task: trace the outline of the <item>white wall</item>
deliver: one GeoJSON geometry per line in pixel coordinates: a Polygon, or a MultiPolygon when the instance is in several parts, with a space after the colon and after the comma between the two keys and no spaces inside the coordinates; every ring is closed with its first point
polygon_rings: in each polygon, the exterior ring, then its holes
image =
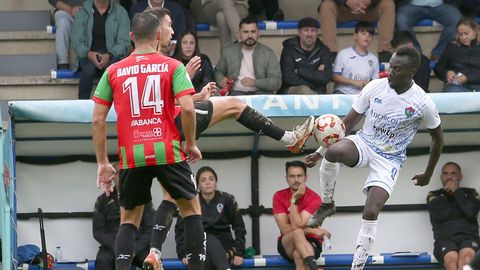
{"type": "MultiPolygon", "coordinates": [[[[18,213],[36,212],[40,206],[44,212],[91,212],[96,198],[100,194],[95,185],[96,163],[74,162],[59,165],[43,166],[17,163],[17,181],[18,213]]],[[[409,212],[385,212],[380,215],[377,239],[373,249],[374,253],[392,251],[431,251],[433,239],[427,211],[411,211],[409,212]]],[[[63,257],[68,260],[94,259],[98,245],[92,236],[90,219],[44,219],[48,250],[52,253],[57,245],[62,247],[63,257]]],[[[242,158],[227,160],[203,160],[192,166],[195,172],[200,166],[209,165],[217,171],[219,177],[218,188],[235,195],[241,208],[246,208],[251,203],[250,184],[250,158],[242,158]]],[[[438,166],[429,187],[415,187],[409,180],[416,172],[422,172],[426,165],[428,156],[416,156],[408,159],[401,173],[393,194],[387,204],[424,204],[427,192],[440,187],[438,166]]],[[[332,232],[332,250],[328,253],[352,253],[362,213],[347,214],[339,213],[325,221],[324,227],[332,232]]],[[[274,158],[260,157],[260,203],[267,208],[271,207],[271,197],[275,191],[286,187],[284,167],[284,162],[294,158],[274,158]]],[[[352,169],[343,167],[336,186],[335,198],[337,206],[359,206],[364,204],[365,198],[361,192],[367,171],[363,169],[352,169]]],[[[477,164],[480,152],[463,153],[442,155],[439,165],[452,160],[460,163],[464,171],[463,186],[473,187],[480,191],[480,168],[477,164]]],[[[276,242],[278,231],[272,216],[264,215],[260,218],[261,224],[261,246],[263,254],[276,254],[276,242]]],[[[18,221],[18,245],[32,243],[40,246],[39,224],[37,219],[18,221]]],[[[176,257],[172,230],[164,247],[164,257],[176,257]]],[[[309,186],[319,193],[318,167],[309,170],[309,186]]],[[[244,215],[247,229],[247,246],[251,246],[251,219],[244,215]]],[[[161,201],[161,193],[157,184],[152,189],[155,206],[161,201]]]]}

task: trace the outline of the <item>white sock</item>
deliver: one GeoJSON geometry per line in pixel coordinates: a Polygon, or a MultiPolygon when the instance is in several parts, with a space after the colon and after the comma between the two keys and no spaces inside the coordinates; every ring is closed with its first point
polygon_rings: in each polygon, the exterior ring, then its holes
{"type": "Polygon", "coordinates": [[[324,158],[323,159],[320,168],[320,175],[321,193],[322,199],[324,203],[330,203],[333,201],[333,197],[336,179],[339,173],[340,164],[335,162],[331,162],[324,158]]]}
{"type": "Polygon", "coordinates": [[[161,251],[155,248],[150,248],[150,252],[154,254],[157,260],[160,261],[161,259],[161,251]]]}
{"type": "Polygon", "coordinates": [[[461,270],[473,270],[473,268],[469,265],[468,264],[462,267],[464,268],[461,270]]]}
{"type": "Polygon", "coordinates": [[[368,258],[369,253],[373,244],[377,229],[377,220],[366,220],[362,219],[361,223],[361,227],[358,235],[355,253],[353,259],[351,270],[361,270],[363,269],[368,258]]]}
{"type": "Polygon", "coordinates": [[[297,139],[292,131],[285,131],[285,132],[281,139],[279,140],[283,143],[288,146],[291,145],[295,144],[297,139]]]}

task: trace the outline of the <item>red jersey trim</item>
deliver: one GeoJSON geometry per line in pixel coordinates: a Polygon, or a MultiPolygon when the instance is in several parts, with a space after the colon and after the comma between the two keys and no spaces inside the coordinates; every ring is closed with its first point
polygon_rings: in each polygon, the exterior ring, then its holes
{"type": "Polygon", "coordinates": [[[100,104],[105,105],[109,107],[112,105],[112,102],[110,102],[106,100],[99,98],[95,96],[92,99],[94,102],[100,104]]]}
{"type": "Polygon", "coordinates": [[[196,93],[196,92],[194,88],[188,88],[190,89],[186,89],[182,91],[176,95],[175,96],[176,100],[177,99],[186,95],[192,95],[196,93]]]}

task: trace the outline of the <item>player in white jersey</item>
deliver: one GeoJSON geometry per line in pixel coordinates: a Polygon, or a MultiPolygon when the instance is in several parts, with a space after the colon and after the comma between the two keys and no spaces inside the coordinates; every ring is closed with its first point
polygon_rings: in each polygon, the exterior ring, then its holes
{"type": "Polygon", "coordinates": [[[343,120],[347,135],[365,114],[366,119],[363,128],[355,135],[350,135],[334,144],[324,153],[321,148],[306,157],[306,164],[313,167],[323,154],[323,158],[320,168],[320,178],[323,204],[309,221],[308,225],[312,227],[320,226],[325,218],[335,213],[335,207],[333,199],[335,180],[339,171],[339,164],[342,163],[350,167],[369,167],[370,171],[364,187],[364,191],[367,197],[363,212],[361,225],[351,269],[363,269],[375,237],[377,225],[377,217],[391,193],[397,179],[399,171],[406,158],[406,148],[412,140],[422,119],[432,139],[430,146],[430,156],[424,173],[415,175],[412,179],[415,185],[424,186],[428,184],[441,153],[443,145],[443,134],[440,124],[440,118],[435,105],[431,99],[412,79],[419,65],[420,59],[419,53],[416,49],[404,46],[399,48],[391,58],[388,78],[374,80],[365,86],[359,95],[355,98],[350,111],[343,120]]]}
{"type": "Polygon", "coordinates": [[[353,36],[355,42],[354,46],[346,48],[340,51],[337,56],[335,62],[332,79],[335,83],[333,93],[346,94],[358,94],[369,81],[379,78],[379,62],[377,57],[368,50],[368,48],[372,42],[374,33],[374,27],[372,23],[364,21],[360,21],[356,24],[353,36]]]}

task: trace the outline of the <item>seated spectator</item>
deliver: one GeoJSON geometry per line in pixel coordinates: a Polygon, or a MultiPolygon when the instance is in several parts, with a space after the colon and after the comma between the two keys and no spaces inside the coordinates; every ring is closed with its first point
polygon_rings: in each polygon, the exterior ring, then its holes
{"type": "MultiPolygon", "coordinates": [[[[100,245],[95,262],[95,269],[100,270],[115,270],[115,240],[120,224],[120,209],[117,186],[119,183],[119,178],[118,174],[119,168],[118,162],[111,165],[113,165],[117,172],[114,179],[115,185],[112,192],[108,197],[105,192],[97,198],[92,216],[92,229],[94,238],[100,245]]],[[[153,223],[153,219],[155,212],[153,208],[152,202],[145,204],[141,223],[136,238],[136,249],[135,256],[132,263],[137,267],[142,268],[143,262],[149,252],[151,235],[153,223]]]]}
{"type": "Polygon", "coordinates": [[[475,189],[459,187],[463,177],[460,166],[454,162],[448,162],[442,166],[441,176],[442,188],[428,193],[427,200],[427,207],[430,217],[435,241],[434,246],[434,255],[439,262],[443,263],[446,270],[453,270],[460,269],[471,261],[479,247],[480,241],[478,232],[479,228],[477,219],[480,208],[480,200],[479,195],[475,189]]]}
{"type": "Polygon", "coordinates": [[[139,0],[130,10],[129,14],[131,19],[137,13],[143,12],[146,9],[155,7],[160,8],[162,7],[168,9],[170,12],[170,17],[172,21],[172,26],[174,33],[172,39],[171,46],[168,50],[167,54],[171,56],[175,48],[175,44],[187,29],[185,14],[183,8],[177,3],[170,0],[139,0]]]}
{"type": "Polygon", "coordinates": [[[334,88],[334,94],[358,94],[367,83],[373,79],[379,79],[379,64],[378,59],[375,55],[368,51],[368,48],[372,42],[374,33],[374,26],[369,22],[361,21],[356,24],[353,36],[355,43],[353,47],[349,47],[340,51],[337,56],[335,62],[332,79],[335,83],[334,88]]]}
{"type": "MultiPolygon", "coordinates": [[[[206,258],[204,266],[204,270],[219,269],[229,269],[235,266],[239,266],[243,264],[245,251],[245,239],[246,231],[244,222],[237,203],[233,195],[222,191],[217,190],[217,186],[218,178],[216,172],[211,167],[202,167],[197,171],[196,180],[200,193],[200,200],[204,230],[206,234],[206,258]],[[232,237],[231,229],[235,232],[235,237],[232,237]]],[[[184,242],[183,221],[180,216],[175,227],[175,236],[178,257],[187,266],[189,258],[185,251],[184,242]]]]}
{"type": "Polygon", "coordinates": [[[475,22],[473,18],[462,18],[457,25],[457,37],[455,43],[449,45],[434,68],[435,75],[445,83],[442,92],[463,92],[480,91],[480,46],[477,40],[478,25],[475,22]]]}
{"type": "Polygon", "coordinates": [[[192,0],[172,0],[182,6],[184,12],[186,25],[186,31],[190,31],[196,33],[196,23],[191,11],[190,6],[192,0]]]}
{"type": "Polygon", "coordinates": [[[423,0],[408,0],[406,1],[401,1],[397,4],[396,19],[396,27],[398,31],[408,31],[413,35],[415,47],[421,51],[421,46],[416,37],[413,27],[422,20],[427,19],[434,20],[442,25],[443,29],[436,46],[432,50],[430,59],[433,61],[438,61],[450,42],[454,39],[455,33],[455,26],[462,17],[462,15],[456,6],[448,2],[450,1],[436,0],[429,1],[423,0]]]}
{"type": "Polygon", "coordinates": [[[322,39],[326,46],[334,53],[338,52],[337,41],[337,22],[342,22],[355,20],[360,21],[378,22],[379,37],[378,44],[378,57],[381,62],[389,62],[392,49],[390,43],[394,32],[395,16],[395,5],[393,0],[376,0],[372,1],[366,0],[323,0],[318,8],[322,27],[322,39]]]}
{"type": "Polygon", "coordinates": [[[69,56],[70,44],[71,30],[73,23],[73,19],[77,13],[81,9],[83,2],[86,0],[49,0],[49,2],[55,9],[55,24],[56,28],[55,37],[55,47],[57,59],[57,69],[69,69],[69,56]]]}
{"type": "Polygon", "coordinates": [[[248,0],[201,0],[202,7],[209,24],[216,26],[217,25],[221,48],[222,49],[236,41],[238,41],[240,37],[239,32],[239,26],[240,20],[248,15],[248,0]]]}
{"type": "Polygon", "coordinates": [[[465,0],[461,1],[457,1],[456,3],[463,16],[468,17],[476,17],[480,16],[480,0],[465,0]]]}
{"type": "Polygon", "coordinates": [[[107,67],[114,62],[118,61],[126,55],[130,44],[129,31],[130,33],[130,22],[127,11],[113,0],[85,0],[83,7],[75,16],[73,25],[71,38],[72,46],[80,62],[80,75],[78,97],[80,99],[89,99],[91,94],[94,78],[98,78],[107,67]]]}
{"type": "MultiPolygon", "coordinates": [[[[430,92],[429,90],[430,72],[431,74],[430,65],[430,60],[425,55],[421,54],[420,65],[416,73],[413,78],[416,84],[420,86],[426,93],[430,92]]],[[[399,32],[395,32],[394,36],[391,43],[392,47],[396,50],[401,46],[414,47],[414,37],[410,32],[406,31],[401,31],[399,32]]]]}
{"type": "Polygon", "coordinates": [[[265,11],[266,19],[272,21],[283,21],[284,19],[284,15],[283,11],[279,8],[278,0],[249,0],[249,13],[253,16],[257,17],[264,11],[265,11]]]}
{"type": "Polygon", "coordinates": [[[282,92],[288,94],[305,94],[309,95],[326,93],[326,86],[332,76],[332,67],[335,57],[327,47],[322,43],[318,37],[318,32],[319,24],[317,20],[309,17],[300,20],[298,24],[298,36],[290,38],[284,41],[281,56],[280,63],[282,74],[282,80],[283,86],[282,92]]]}
{"type": "Polygon", "coordinates": [[[214,81],[214,77],[213,68],[210,60],[208,56],[200,53],[198,39],[196,34],[187,30],[180,38],[179,44],[176,47],[174,55],[174,58],[181,61],[187,68],[187,73],[189,70],[189,62],[192,61],[193,68],[192,73],[194,74],[189,74],[194,87],[197,93],[201,92],[202,88],[209,82],[214,81]]]}
{"type": "Polygon", "coordinates": [[[305,185],[308,178],[306,165],[301,161],[292,161],[286,163],[286,180],[289,187],[276,192],[273,197],[273,204],[272,209],[275,220],[281,235],[277,241],[277,248],[280,255],[290,262],[294,262],[297,270],[301,270],[305,269],[314,270],[318,269],[316,262],[322,250],[323,236],[330,237],[330,233],[321,227],[313,228],[307,227],[307,222],[316,210],[322,203],[320,196],[305,185]]]}
{"type": "Polygon", "coordinates": [[[257,41],[260,35],[256,19],[252,17],[246,17],[240,21],[240,43],[235,43],[224,48],[215,69],[215,79],[220,88],[224,88],[228,83],[229,80],[233,80],[233,85],[229,95],[235,96],[240,95],[267,94],[275,94],[280,87],[281,83],[281,74],[279,62],[273,50],[257,41]]]}

